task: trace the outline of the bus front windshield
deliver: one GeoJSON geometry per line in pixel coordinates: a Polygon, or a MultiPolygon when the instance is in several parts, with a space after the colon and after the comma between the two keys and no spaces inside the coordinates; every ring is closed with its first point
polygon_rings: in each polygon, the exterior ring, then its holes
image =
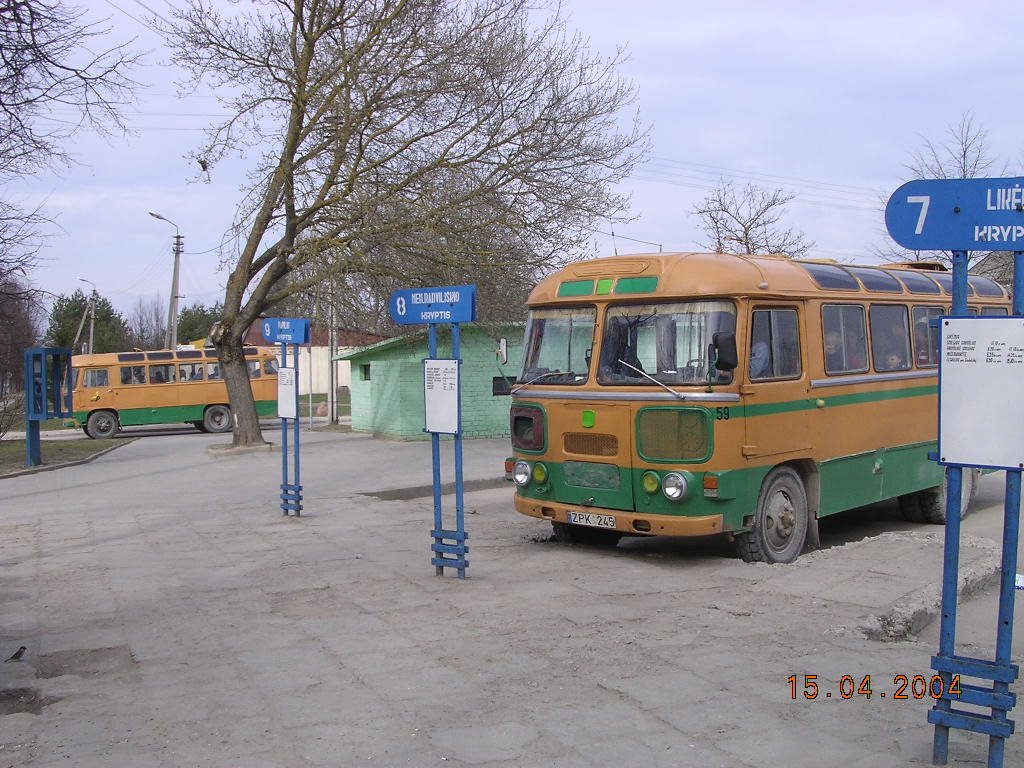
{"type": "Polygon", "coordinates": [[[639,385],[656,386],[655,382],[666,384],[706,384],[711,374],[713,383],[726,383],[732,380],[732,372],[714,370],[714,335],[720,332],[735,332],[736,312],[733,302],[718,300],[655,304],[609,306],[605,317],[597,382],[607,385],[639,385]]]}
{"type": "Polygon", "coordinates": [[[594,307],[562,309],[536,309],[530,311],[525,332],[524,347],[524,363],[518,382],[525,383],[544,380],[543,383],[581,385],[588,379],[594,336],[596,312],[594,307]]]}

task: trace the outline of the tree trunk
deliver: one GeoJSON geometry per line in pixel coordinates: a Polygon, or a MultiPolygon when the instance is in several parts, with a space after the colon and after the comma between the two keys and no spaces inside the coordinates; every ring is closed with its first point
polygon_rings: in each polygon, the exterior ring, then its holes
{"type": "Polygon", "coordinates": [[[226,334],[220,342],[214,342],[220,362],[232,411],[233,425],[233,447],[257,446],[267,444],[262,435],[243,350],[242,340],[233,334],[226,334]]]}

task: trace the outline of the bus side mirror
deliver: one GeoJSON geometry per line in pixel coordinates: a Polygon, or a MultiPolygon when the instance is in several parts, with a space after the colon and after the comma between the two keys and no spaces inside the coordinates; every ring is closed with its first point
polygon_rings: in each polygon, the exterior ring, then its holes
{"type": "Polygon", "coordinates": [[[712,340],[715,353],[715,368],[719,370],[728,371],[734,370],[738,364],[738,360],[735,335],[733,332],[722,331],[714,334],[712,340]]]}
{"type": "Polygon", "coordinates": [[[507,338],[500,338],[498,344],[498,348],[496,351],[498,361],[500,365],[505,365],[508,361],[507,338]]]}

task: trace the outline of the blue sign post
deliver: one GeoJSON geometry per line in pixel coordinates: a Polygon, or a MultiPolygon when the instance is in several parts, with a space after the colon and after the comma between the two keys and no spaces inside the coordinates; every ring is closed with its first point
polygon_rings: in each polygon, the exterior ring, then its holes
{"type": "Polygon", "coordinates": [[[428,358],[424,360],[425,431],[431,433],[433,476],[434,523],[432,531],[432,560],[436,575],[442,575],[445,567],[457,569],[458,578],[464,578],[468,564],[468,535],[465,530],[461,413],[460,352],[459,323],[473,321],[476,317],[476,285],[457,286],[396,290],[390,297],[389,306],[391,317],[399,325],[428,324],[428,358]],[[452,434],[454,438],[455,501],[455,530],[445,529],[443,523],[441,492],[440,434],[452,434]],[[452,359],[437,359],[437,327],[439,323],[451,324],[452,359]]]}
{"type": "Polygon", "coordinates": [[[282,478],[280,495],[282,514],[300,516],[302,508],[302,487],[300,477],[300,439],[298,411],[298,346],[309,342],[310,327],[308,319],[284,318],[266,318],[261,321],[263,336],[268,342],[281,344],[281,359],[278,374],[278,414],[281,419],[282,478]],[[290,419],[294,433],[293,483],[289,481],[288,423],[290,419]],[[288,345],[292,344],[293,366],[287,367],[288,345]]]}
{"type": "MultiPolygon", "coordinates": [[[[946,693],[928,713],[928,721],[934,725],[933,764],[947,764],[950,727],[989,735],[988,768],[1002,768],[1005,740],[1014,732],[1014,722],[1006,717],[1017,701],[1009,686],[1018,676],[1018,666],[1011,663],[1011,653],[1021,486],[1021,468],[1007,467],[999,609],[995,661],[956,655],[955,643],[961,526],[960,509],[963,469],[976,464],[940,461],[946,468],[946,522],[939,650],[930,662],[943,680],[946,693]],[[961,684],[962,693],[955,696],[948,694],[953,676],[980,679],[987,684],[961,684]],[[953,707],[954,702],[990,709],[991,715],[953,707]]],[[[890,196],[884,216],[889,233],[899,245],[912,250],[953,250],[953,318],[969,318],[967,307],[967,250],[1014,250],[1013,317],[1024,316],[1024,178],[919,180],[906,183],[890,196]]],[[[940,398],[947,349],[944,342],[940,364],[940,398]]],[[[963,323],[984,322],[985,317],[958,321],[963,323]]]]}

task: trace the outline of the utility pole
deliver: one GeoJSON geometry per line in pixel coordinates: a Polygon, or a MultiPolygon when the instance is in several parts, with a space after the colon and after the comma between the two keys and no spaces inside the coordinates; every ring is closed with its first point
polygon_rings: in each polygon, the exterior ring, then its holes
{"type": "Polygon", "coordinates": [[[165,221],[175,227],[173,250],[174,260],[168,314],[168,319],[165,340],[165,347],[172,350],[177,348],[177,339],[179,263],[183,248],[183,238],[180,234],[178,226],[172,221],[157,212],[150,210],[149,215],[157,219],[165,221]]]}

